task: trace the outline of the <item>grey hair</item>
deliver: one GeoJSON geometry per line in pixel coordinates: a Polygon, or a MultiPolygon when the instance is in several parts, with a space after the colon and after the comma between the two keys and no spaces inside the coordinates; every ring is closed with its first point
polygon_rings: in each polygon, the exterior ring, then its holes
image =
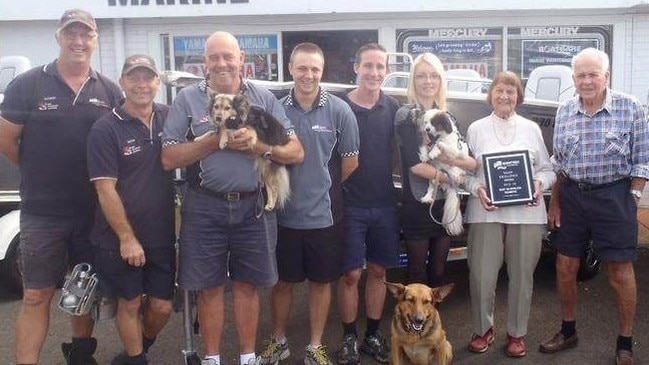
{"type": "Polygon", "coordinates": [[[574,70],[576,64],[582,57],[593,57],[599,60],[602,70],[605,73],[609,71],[609,67],[610,63],[608,54],[601,50],[594,48],[590,47],[584,49],[572,58],[571,65],[574,70]]]}

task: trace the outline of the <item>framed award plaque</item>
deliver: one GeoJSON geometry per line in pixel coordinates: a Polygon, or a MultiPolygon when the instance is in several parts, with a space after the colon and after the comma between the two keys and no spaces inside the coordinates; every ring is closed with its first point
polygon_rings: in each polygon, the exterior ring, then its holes
{"type": "Polygon", "coordinates": [[[493,205],[497,206],[520,205],[530,203],[534,200],[534,188],[531,162],[528,150],[521,150],[517,151],[512,151],[486,154],[482,155],[487,193],[493,205]]]}

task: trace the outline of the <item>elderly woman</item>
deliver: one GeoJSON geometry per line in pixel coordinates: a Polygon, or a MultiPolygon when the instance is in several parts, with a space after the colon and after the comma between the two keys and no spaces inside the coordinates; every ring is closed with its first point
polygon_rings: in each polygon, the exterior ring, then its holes
{"type": "Polygon", "coordinates": [[[467,205],[466,220],[470,225],[468,240],[468,261],[470,272],[470,290],[474,333],[469,344],[469,350],[478,353],[484,353],[494,340],[493,319],[495,291],[500,268],[505,261],[509,277],[507,321],[507,355],[511,357],[522,357],[526,355],[526,347],[523,339],[526,334],[533,288],[533,274],[541,253],[542,236],[546,222],[546,211],[542,191],[551,187],[555,178],[539,125],[518,115],[515,110],[523,101],[524,96],[521,81],[515,73],[507,71],[497,74],[488,91],[487,101],[493,108],[492,114],[471,124],[467,133],[467,141],[478,163],[478,169],[472,178],[467,179],[467,187],[472,194],[467,205]],[[497,207],[493,205],[486,192],[482,156],[487,153],[527,150],[531,159],[534,187],[534,202],[524,205],[497,207]]]}
{"type": "MultiPolygon", "coordinates": [[[[443,183],[449,183],[448,176],[429,164],[420,162],[418,153],[422,140],[419,129],[409,116],[412,109],[417,108],[424,110],[435,108],[446,111],[446,82],[444,68],[439,58],[430,53],[423,53],[416,58],[411,69],[408,91],[409,103],[398,110],[395,117],[396,130],[402,166],[402,214],[401,219],[404,238],[406,242],[408,258],[408,282],[424,283],[432,287],[444,285],[444,271],[447,257],[450,247],[451,239],[442,226],[434,221],[432,216],[439,222],[443,216],[444,196],[440,190],[432,207],[419,201],[424,194],[430,179],[435,179],[439,173],[439,180],[443,183]]],[[[458,166],[464,169],[474,169],[476,164],[472,158],[451,160],[444,156],[440,156],[443,162],[458,166]]]]}

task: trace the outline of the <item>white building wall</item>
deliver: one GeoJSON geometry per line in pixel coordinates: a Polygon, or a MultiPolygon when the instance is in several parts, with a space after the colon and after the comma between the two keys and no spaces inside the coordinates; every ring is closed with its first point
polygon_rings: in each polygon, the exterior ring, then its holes
{"type": "MultiPolygon", "coordinates": [[[[121,44],[115,36],[115,19],[99,19],[99,47],[93,59],[93,67],[115,80],[118,78],[123,56],[138,53],[150,54],[161,68],[163,64],[161,40],[162,33],[175,36],[190,35],[207,35],[217,30],[226,30],[236,34],[279,34],[283,31],[301,31],[359,29],[377,29],[379,36],[379,41],[392,51],[396,49],[396,29],[413,28],[426,29],[435,28],[521,26],[588,25],[614,25],[613,36],[612,87],[632,94],[646,102],[649,85],[649,74],[647,64],[649,57],[649,14],[636,14],[623,10],[588,10],[555,10],[507,11],[484,10],[480,11],[463,11],[392,13],[341,13],[292,15],[262,15],[120,19],[124,37],[121,44]]],[[[58,47],[54,39],[57,22],[52,20],[32,21],[0,21],[0,55],[20,54],[29,57],[33,64],[43,64],[55,58],[58,52],[58,47]]]]}
{"type": "Polygon", "coordinates": [[[645,103],[649,104],[649,14],[634,16],[632,29],[634,42],[632,42],[633,52],[631,59],[631,93],[637,96],[645,103]]]}

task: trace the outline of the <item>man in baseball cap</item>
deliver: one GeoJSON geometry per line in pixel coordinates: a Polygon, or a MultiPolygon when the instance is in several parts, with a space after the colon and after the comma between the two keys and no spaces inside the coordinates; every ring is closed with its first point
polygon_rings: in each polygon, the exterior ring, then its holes
{"type": "MultiPolygon", "coordinates": [[[[123,96],[119,86],[92,68],[91,59],[98,42],[97,25],[91,14],[84,10],[65,10],[55,35],[59,48],[58,57],[50,63],[33,68],[11,82],[5,91],[0,120],[0,151],[11,161],[20,167],[21,174],[20,261],[23,274],[24,295],[21,310],[15,325],[15,364],[38,364],[41,350],[49,331],[51,303],[56,292],[56,286],[71,266],[81,263],[95,264],[89,236],[94,217],[96,194],[89,180],[85,158],[88,133],[94,122],[120,104],[123,96]]],[[[88,315],[71,316],[72,328],[71,341],[61,344],[66,365],[91,365],[98,364],[94,358],[97,342],[92,336],[95,321],[88,315]]]]}
{"type": "Polygon", "coordinates": [[[95,20],[92,15],[88,12],[84,10],[78,9],[67,9],[64,13],[60,19],[58,29],[59,31],[65,28],[74,23],[80,23],[85,25],[92,30],[97,31],[97,26],[95,20]]]}
{"type": "Polygon", "coordinates": [[[112,359],[110,365],[144,365],[148,363],[146,353],[167,322],[172,311],[175,271],[174,192],[171,172],[164,170],[160,161],[161,149],[160,138],[169,107],[154,101],[161,83],[152,58],[145,55],[132,55],[125,60],[119,82],[126,96],[125,102],[97,121],[91,129],[88,139],[88,172],[98,194],[100,208],[97,212],[91,240],[99,250],[95,257],[103,295],[119,298],[115,323],[125,350],[112,359]]]}
{"type": "Polygon", "coordinates": [[[158,72],[155,66],[154,60],[148,55],[143,55],[137,54],[128,57],[125,61],[122,70],[122,76],[129,74],[132,71],[138,68],[143,68],[147,69],[151,71],[156,75],[158,75],[158,72]]]}

